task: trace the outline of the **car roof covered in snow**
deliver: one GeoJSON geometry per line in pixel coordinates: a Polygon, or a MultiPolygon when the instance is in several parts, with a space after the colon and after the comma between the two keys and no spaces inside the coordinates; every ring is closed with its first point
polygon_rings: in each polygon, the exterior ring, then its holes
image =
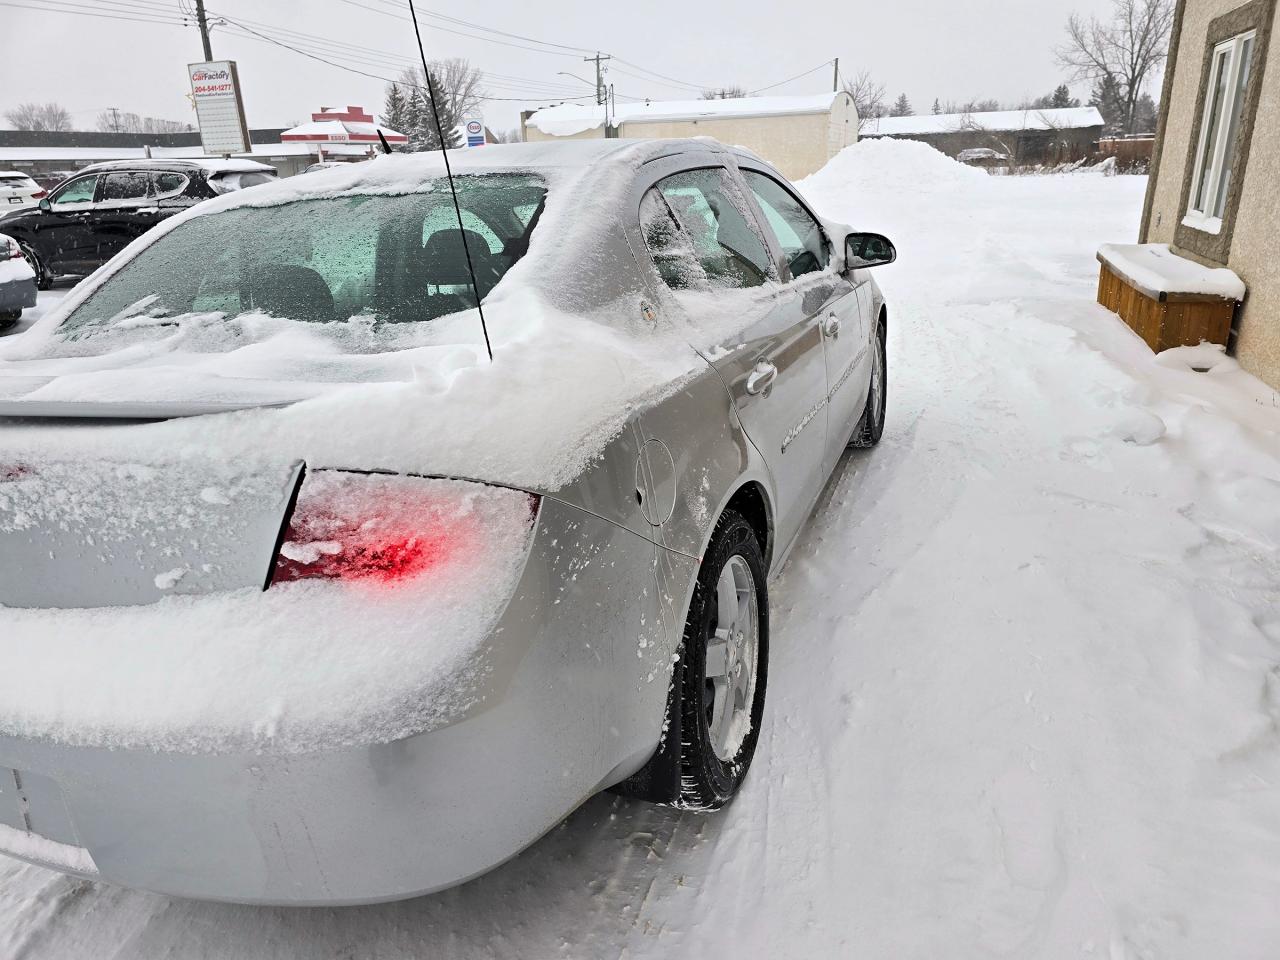
{"type": "Polygon", "coordinates": [[[194,159],[174,159],[152,158],[148,159],[114,160],[92,164],[81,169],[78,173],[136,169],[172,169],[176,167],[199,168],[211,174],[232,173],[263,172],[276,173],[275,168],[267,164],[245,159],[198,158],[194,159]]]}

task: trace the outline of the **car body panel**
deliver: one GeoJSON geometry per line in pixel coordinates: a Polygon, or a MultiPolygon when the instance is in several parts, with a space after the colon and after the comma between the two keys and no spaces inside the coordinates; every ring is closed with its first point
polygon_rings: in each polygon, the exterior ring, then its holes
{"type": "MultiPolygon", "coordinates": [[[[682,380],[659,397],[638,397],[626,421],[572,481],[552,488],[515,484],[541,497],[534,534],[516,588],[478,650],[449,678],[451,707],[428,727],[396,740],[298,753],[273,750],[156,750],[83,746],[0,734],[0,763],[42,799],[25,798],[30,830],[84,852],[103,879],[165,893],[259,903],[357,903],[400,898],[446,887],[483,872],[533,841],[591,794],[641,772],[663,743],[664,721],[699,563],[726,507],[751,490],[766,561],[776,575],[862,411],[851,397],[867,395],[861,352],[879,296],[873,281],[832,269],[791,281],[776,242],[766,239],[782,282],[726,296],[749,315],[682,380]],[[747,392],[746,381],[762,359],[775,363],[779,375],[769,391],[747,392]],[[840,338],[829,338],[821,323],[833,311],[841,316],[840,338]]],[[[626,309],[625,324],[670,324],[683,307],[657,276],[639,229],[638,206],[647,188],[674,171],[710,166],[733,172],[740,162],[770,172],[757,158],[704,140],[653,143],[648,161],[634,164],[619,215],[595,230],[584,224],[535,278],[579,313],[604,319],[626,309]],[[584,272],[603,278],[599,284],[564,284],[584,272]]],[[[155,599],[138,573],[126,603],[155,599]]],[[[282,516],[277,499],[258,510],[261,529],[282,516]]],[[[0,824],[23,824],[0,791],[0,824]]],[[[260,539],[263,531],[228,526],[227,539],[260,539]]],[[[285,490],[298,474],[280,473],[273,489],[285,490]]],[[[280,449],[276,457],[300,470],[300,458],[280,449]]],[[[0,539],[0,560],[18,553],[0,539]]],[[[343,464],[377,472],[385,463],[343,464]]],[[[501,484],[499,476],[459,477],[501,484]]],[[[85,286],[105,281],[110,267],[85,286]]],[[[122,439],[135,426],[119,423],[122,439]]]]}

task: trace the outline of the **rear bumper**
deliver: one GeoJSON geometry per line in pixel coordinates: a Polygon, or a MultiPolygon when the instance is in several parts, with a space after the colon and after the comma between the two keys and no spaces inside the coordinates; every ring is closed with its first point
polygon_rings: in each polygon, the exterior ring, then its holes
{"type": "Polygon", "coordinates": [[[178,896],[240,902],[304,904],[360,903],[403,898],[457,884],[494,866],[526,846],[589,795],[596,785],[561,777],[558,752],[530,735],[530,726],[500,708],[457,725],[395,743],[306,756],[190,756],[128,750],[81,749],[0,739],[0,842],[4,852],[69,873],[178,896]]]}
{"type": "Polygon", "coordinates": [[[0,282],[0,312],[4,312],[29,308],[36,306],[37,298],[37,288],[35,279],[27,279],[5,282],[0,282]]]}
{"type": "Polygon", "coordinates": [[[204,753],[80,746],[0,733],[0,851],[64,871],[165,894],[244,903],[307,905],[368,903],[405,898],[456,885],[517,854],[595,792],[636,772],[651,755],[660,733],[676,627],[664,624],[655,590],[655,546],[631,532],[548,498],[544,499],[535,540],[518,588],[480,656],[481,690],[463,713],[434,728],[400,740],[301,753],[236,752],[204,753]]]}

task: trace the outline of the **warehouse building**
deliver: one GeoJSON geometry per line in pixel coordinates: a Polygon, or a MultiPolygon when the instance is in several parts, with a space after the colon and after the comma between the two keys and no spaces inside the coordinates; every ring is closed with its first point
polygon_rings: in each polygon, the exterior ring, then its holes
{"type": "Polygon", "coordinates": [[[567,103],[522,114],[521,134],[526,141],[604,138],[681,138],[707,136],[726,144],[745,147],[773,164],[787,177],[798,180],[817,171],[837,152],[858,140],[858,116],[851,96],[843,91],[804,96],[777,96],[685,101],[650,101],[604,105],[567,103]]]}

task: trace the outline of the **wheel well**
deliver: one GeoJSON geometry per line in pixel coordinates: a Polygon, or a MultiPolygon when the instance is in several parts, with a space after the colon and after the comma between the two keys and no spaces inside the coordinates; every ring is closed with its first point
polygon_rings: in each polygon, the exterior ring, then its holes
{"type": "Polygon", "coordinates": [[[745,484],[737,490],[726,505],[726,509],[734,510],[743,516],[752,527],[758,538],[767,569],[771,563],[772,533],[772,523],[766,495],[759,483],[753,481],[745,484]]]}

